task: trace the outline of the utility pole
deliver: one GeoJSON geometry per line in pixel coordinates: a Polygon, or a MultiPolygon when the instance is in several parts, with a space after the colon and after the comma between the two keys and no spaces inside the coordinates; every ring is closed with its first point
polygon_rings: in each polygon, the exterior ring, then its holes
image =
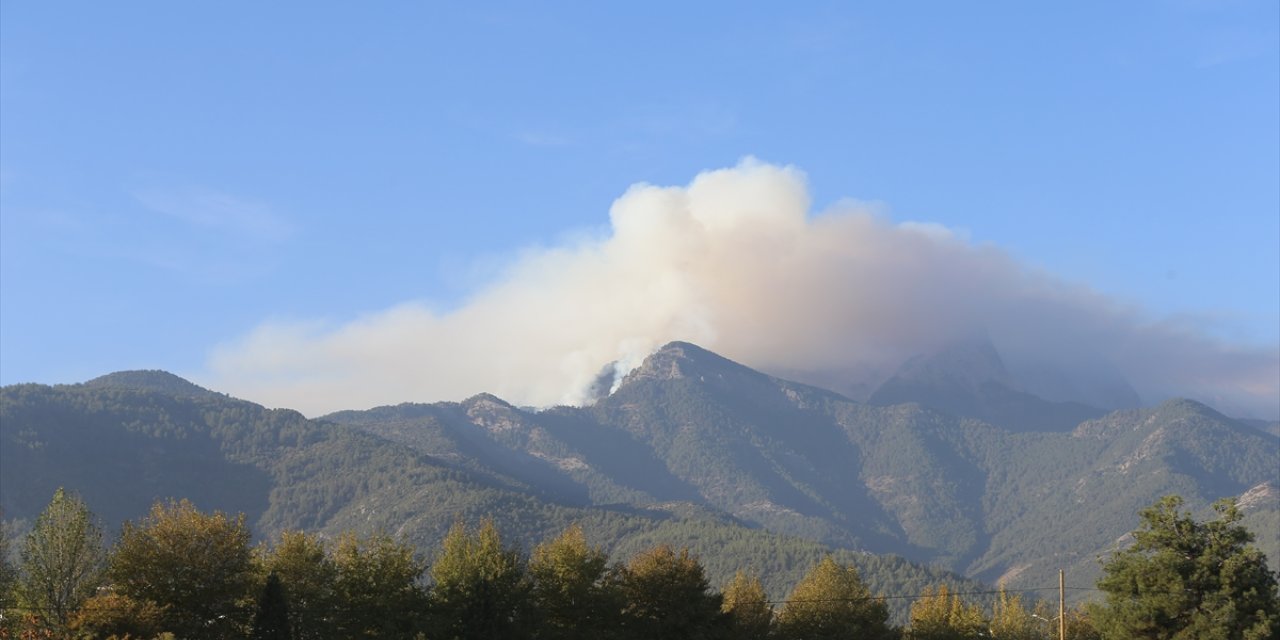
{"type": "Polygon", "coordinates": [[[1065,588],[1064,569],[1059,569],[1059,589],[1060,593],[1059,604],[1059,640],[1066,640],[1065,625],[1065,588]]]}

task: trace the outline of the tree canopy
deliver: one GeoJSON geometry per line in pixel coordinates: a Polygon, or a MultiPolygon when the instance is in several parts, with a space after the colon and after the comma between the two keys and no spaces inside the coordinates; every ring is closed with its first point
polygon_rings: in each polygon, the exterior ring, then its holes
{"type": "Polygon", "coordinates": [[[794,588],[778,615],[777,628],[779,637],[790,640],[819,640],[855,637],[871,640],[894,638],[894,634],[888,624],[888,612],[884,601],[871,593],[853,567],[839,564],[829,557],[815,566],[794,588]]]}
{"type": "Polygon", "coordinates": [[[722,596],[711,589],[699,560],[686,549],[677,552],[669,545],[661,545],[636,555],[618,574],[619,584],[625,603],[622,622],[629,638],[683,638],[691,640],[703,640],[720,637],[727,627],[725,617],[721,610],[722,596]]]}
{"type": "Polygon", "coordinates": [[[109,575],[117,591],[133,599],[153,602],[164,609],[165,627],[184,638],[215,640],[240,635],[248,626],[253,610],[253,596],[258,579],[250,546],[250,533],[241,514],[235,518],[219,512],[203,514],[189,500],[157,502],[148,516],[137,523],[126,523],[111,560],[109,575]]]}
{"type": "Polygon", "coordinates": [[[529,637],[531,611],[528,605],[529,584],[523,560],[517,551],[505,547],[492,521],[486,520],[474,534],[462,523],[455,523],[443,542],[443,551],[432,568],[431,574],[435,582],[431,598],[432,625],[437,637],[454,639],[499,640],[529,637]]]}
{"type": "Polygon", "coordinates": [[[729,625],[732,637],[739,640],[764,640],[769,637],[772,627],[773,611],[758,575],[740,570],[724,589],[722,611],[729,616],[729,625]]]}
{"type": "Polygon", "coordinates": [[[608,580],[608,556],[601,548],[588,546],[581,527],[575,524],[556,538],[538,545],[534,550],[527,569],[532,582],[531,604],[539,619],[540,638],[551,640],[587,639],[600,637],[616,627],[622,606],[616,590],[608,580]]]}
{"type": "Polygon", "coordinates": [[[1272,640],[1280,636],[1280,600],[1277,596],[1277,577],[1267,567],[1264,555],[1251,545],[1253,536],[1239,524],[1241,516],[1232,500],[1215,502],[1216,519],[1201,523],[1181,510],[1182,498],[1168,496],[1141,512],[1142,524],[1133,534],[1133,546],[1114,554],[1104,565],[1104,575],[1097,585],[1106,593],[1105,602],[1092,608],[1092,615],[1106,640],[1272,640]]]}
{"type": "Polygon", "coordinates": [[[73,613],[93,594],[100,581],[106,558],[101,532],[88,508],[81,499],[59,488],[48,506],[37,519],[31,532],[26,536],[21,551],[21,578],[17,588],[26,607],[58,628],[65,628],[73,613]]]}

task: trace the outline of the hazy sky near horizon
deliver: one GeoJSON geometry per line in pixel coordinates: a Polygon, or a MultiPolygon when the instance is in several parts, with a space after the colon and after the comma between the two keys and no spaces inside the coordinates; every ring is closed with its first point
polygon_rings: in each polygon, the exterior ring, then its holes
{"type": "MultiPolygon", "coordinates": [[[[303,366],[298,355],[365,327],[432,327],[436,319],[459,318],[528,275],[523,268],[554,269],[556,255],[609,252],[624,234],[610,208],[636,183],[686,188],[698,176],[754,157],[772,167],[792,167],[805,187],[800,218],[853,207],[876,218],[876,229],[944,229],[973,256],[994,252],[1011,271],[1087,292],[1129,327],[1159,326],[1215,353],[1248,353],[1252,367],[1274,356],[1280,338],[1280,4],[1266,0],[1119,3],[469,3],[47,3],[7,0],[0,8],[0,382],[76,382],[113,370],[157,367],[251,391],[259,375],[303,366]],[[251,351],[282,327],[303,327],[280,342],[297,346],[294,353],[251,351]],[[430,321],[397,325],[407,309],[430,321]]],[[[294,383],[289,394],[254,398],[269,403],[328,391],[294,383]]],[[[707,328],[696,321],[688,331],[723,337],[745,329],[707,328]]],[[[422,386],[402,389],[406,400],[441,399],[422,386]]],[[[397,378],[409,365],[358,364],[397,378]]],[[[1195,361],[1174,359],[1160,366],[1192,367],[1195,361]]],[[[660,318],[665,333],[686,327],[660,318]]],[[[347,360],[316,360],[321,369],[347,360]]]]}

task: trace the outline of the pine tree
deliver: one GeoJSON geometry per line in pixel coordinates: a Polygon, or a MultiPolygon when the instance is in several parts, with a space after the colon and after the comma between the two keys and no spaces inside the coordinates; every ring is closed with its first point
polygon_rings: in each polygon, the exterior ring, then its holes
{"type": "Polygon", "coordinates": [[[251,640],[294,640],[291,631],[287,597],[278,575],[272,571],[268,576],[258,603],[258,607],[254,619],[251,636],[251,640]]]}
{"type": "Polygon", "coordinates": [[[854,637],[867,640],[888,640],[896,636],[888,624],[888,611],[883,599],[873,596],[854,568],[836,563],[831,557],[827,557],[812,569],[795,587],[778,615],[776,627],[778,637],[787,640],[834,640],[854,637]]]}
{"type": "Polygon", "coordinates": [[[1134,533],[1134,546],[1114,554],[1106,563],[1098,587],[1107,593],[1105,603],[1089,610],[1095,624],[1108,640],[1148,639],[1153,640],[1273,640],[1280,636],[1280,599],[1277,595],[1277,576],[1268,570],[1263,554],[1250,545],[1254,537],[1239,523],[1240,515],[1231,499],[1214,504],[1217,520],[1197,523],[1189,513],[1181,513],[1182,499],[1169,495],[1141,513],[1143,524],[1134,533]]]}
{"type": "Polygon", "coordinates": [[[732,638],[744,640],[766,640],[771,632],[773,620],[773,612],[758,575],[738,571],[723,591],[723,600],[722,611],[729,616],[729,623],[732,638]]]}
{"type": "Polygon", "coordinates": [[[59,487],[48,506],[38,517],[32,530],[26,537],[21,552],[19,595],[27,607],[56,629],[64,629],[72,615],[100,584],[106,556],[102,541],[102,533],[84,502],[59,487]]]}

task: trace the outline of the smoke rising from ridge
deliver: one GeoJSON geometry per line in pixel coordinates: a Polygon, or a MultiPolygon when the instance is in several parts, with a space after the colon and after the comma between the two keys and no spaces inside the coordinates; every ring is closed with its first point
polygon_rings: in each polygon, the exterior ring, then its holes
{"type": "Polygon", "coordinates": [[[309,414],[403,402],[459,399],[485,390],[518,404],[579,403],[603,367],[614,361],[624,372],[666,341],[689,340],[757,369],[797,374],[892,367],[904,359],[974,335],[987,336],[1008,360],[1075,367],[1101,363],[1124,375],[1150,401],[1166,395],[1184,395],[1271,418],[1280,408],[1280,350],[1229,345],[1191,328],[1151,321],[1129,305],[1027,267],[995,248],[976,246],[937,224],[894,224],[852,200],[813,214],[804,177],[798,170],[746,160],[736,167],[701,173],[686,187],[633,186],[611,206],[609,233],[523,253],[503,274],[453,310],[441,313],[411,302],[331,327],[317,323],[268,323],[211,353],[203,381],[211,387],[271,405],[297,408],[309,414]]]}

